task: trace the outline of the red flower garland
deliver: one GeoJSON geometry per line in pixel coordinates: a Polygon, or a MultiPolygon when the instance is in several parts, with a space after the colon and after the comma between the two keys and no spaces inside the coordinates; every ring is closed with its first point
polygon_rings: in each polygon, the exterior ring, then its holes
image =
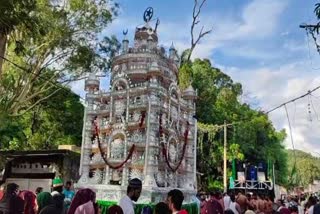
{"type": "MultiPolygon", "coordinates": [[[[175,167],[172,167],[169,161],[169,158],[167,154],[167,149],[164,144],[163,142],[162,144],[162,152],[165,158],[166,163],[168,167],[173,171],[171,172],[176,172],[180,166],[185,155],[186,145],[187,147],[187,141],[189,130],[189,122],[187,122],[187,127],[184,134],[184,143],[182,152],[182,156],[178,163],[175,167]]],[[[162,115],[160,112],[159,121],[159,131],[160,137],[161,137],[163,133],[162,122],[162,115]]]]}
{"type": "Polygon", "coordinates": [[[97,123],[98,123],[97,118],[97,116],[93,122],[95,133],[95,137],[97,137],[98,145],[100,153],[102,158],[106,164],[107,165],[112,169],[117,169],[121,168],[124,164],[128,162],[128,161],[132,156],[135,149],[135,145],[133,144],[130,149],[128,155],[124,161],[117,165],[112,165],[107,159],[104,155],[105,154],[102,150],[101,144],[99,136],[99,131],[97,123]]]}

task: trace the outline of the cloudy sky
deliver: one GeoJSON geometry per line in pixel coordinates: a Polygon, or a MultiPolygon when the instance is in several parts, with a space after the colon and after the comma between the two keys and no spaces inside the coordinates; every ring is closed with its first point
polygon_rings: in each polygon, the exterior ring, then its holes
{"type": "MultiPolygon", "coordinates": [[[[250,103],[253,108],[267,110],[293,98],[299,96],[320,85],[320,55],[316,53],[314,43],[307,36],[305,31],[299,28],[299,24],[313,22],[315,19],[313,11],[316,0],[208,0],[200,17],[201,25],[213,29],[212,33],[202,40],[195,51],[193,57],[208,58],[212,61],[213,65],[221,69],[229,75],[236,81],[242,83],[245,94],[241,97],[242,101],[250,103]]],[[[143,24],[142,13],[149,5],[154,8],[154,17],[161,19],[158,31],[160,42],[164,47],[169,47],[172,41],[180,52],[190,46],[190,30],[193,0],[117,0],[120,4],[120,14],[102,34],[107,35],[115,34],[122,40],[122,30],[129,29],[128,37],[132,38],[136,26],[143,24]]],[[[297,149],[307,151],[316,156],[320,156],[320,90],[296,102],[287,105],[289,115],[292,127],[294,144],[297,149]]],[[[288,124],[284,108],[270,113],[270,118],[277,129],[288,128],[288,124]]],[[[77,82],[72,85],[73,90],[84,97],[83,82],[77,82]]],[[[292,148],[289,136],[284,143],[288,148],[292,148]]],[[[108,78],[104,78],[103,86],[108,89],[108,78]]]]}

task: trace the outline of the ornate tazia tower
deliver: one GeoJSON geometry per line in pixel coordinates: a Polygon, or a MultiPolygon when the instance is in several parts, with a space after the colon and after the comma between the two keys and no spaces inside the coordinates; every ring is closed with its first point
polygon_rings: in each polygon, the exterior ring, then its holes
{"type": "Polygon", "coordinates": [[[157,23],[154,29],[149,25],[153,11],[151,7],[145,11],[144,18],[145,22],[144,26],[136,28],[133,47],[129,47],[129,42],[124,31],[121,53],[114,57],[112,61],[110,92],[103,92],[99,90],[100,81],[95,75],[91,74],[85,82],[86,98],[87,106],[85,112],[80,172],[81,176],[76,188],[86,187],[95,188],[98,200],[117,201],[125,194],[129,178],[140,178],[143,182],[143,191],[138,203],[154,202],[163,201],[169,189],[178,188],[185,193],[185,202],[192,202],[192,197],[196,192],[196,122],[194,118],[196,93],[191,86],[181,93],[177,84],[178,76],[179,58],[172,44],[167,54],[164,48],[158,46],[157,23]]]}

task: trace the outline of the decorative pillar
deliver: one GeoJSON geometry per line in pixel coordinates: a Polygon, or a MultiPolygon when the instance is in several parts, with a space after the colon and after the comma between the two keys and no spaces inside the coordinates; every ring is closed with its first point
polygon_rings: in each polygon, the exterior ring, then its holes
{"type": "Polygon", "coordinates": [[[151,128],[150,125],[151,107],[151,101],[152,103],[150,96],[148,98],[148,104],[147,121],[147,125],[146,142],[146,147],[144,155],[145,155],[144,162],[144,181],[143,185],[145,186],[149,186],[150,182],[152,182],[152,181],[153,175],[151,175],[149,173],[148,167],[149,157],[149,143],[151,130],[149,129],[151,128]]]}

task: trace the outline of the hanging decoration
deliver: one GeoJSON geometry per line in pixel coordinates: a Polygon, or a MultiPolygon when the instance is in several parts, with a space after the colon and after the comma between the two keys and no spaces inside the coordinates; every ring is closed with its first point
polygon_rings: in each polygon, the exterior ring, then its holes
{"type": "Polygon", "coordinates": [[[139,125],[140,129],[141,128],[143,124],[145,119],[146,113],[147,112],[143,111],[141,113],[141,119],[139,125]]]}
{"type": "MultiPolygon", "coordinates": [[[[182,162],[184,158],[187,144],[189,131],[189,122],[187,122],[186,129],[184,133],[184,142],[182,150],[182,155],[176,166],[172,166],[169,160],[168,150],[164,143],[162,143],[162,153],[165,158],[166,163],[169,168],[172,172],[176,172],[182,163],[182,162]]],[[[162,113],[160,113],[159,118],[159,134],[160,138],[163,134],[162,119],[162,113]]]]}
{"type": "Polygon", "coordinates": [[[107,165],[112,169],[120,169],[123,165],[127,163],[128,161],[132,156],[135,149],[135,144],[132,145],[129,151],[129,153],[124,161],[118,164],[119,165],[114,165],[109,162],[105,156],[105,152],[102,149],[102,148],[99,135],[98,120],[96,116],[93,122],[94,128],[94,137],[92,138],[96,138],[98,142],[98,147],[102,158],[106,165],[107,165]]]}
{"type": "Polygon", "coordinates": [[[206,124],[198,122],[197,124],[198,132],[197,131],[198,139],[198,145],[202,154],[203,150],[203,142],[204,136],[206,133],[208,137],[208,141],[213,142],[216,134],[219,129],[219,126],[216,125],[206,124]]]}

